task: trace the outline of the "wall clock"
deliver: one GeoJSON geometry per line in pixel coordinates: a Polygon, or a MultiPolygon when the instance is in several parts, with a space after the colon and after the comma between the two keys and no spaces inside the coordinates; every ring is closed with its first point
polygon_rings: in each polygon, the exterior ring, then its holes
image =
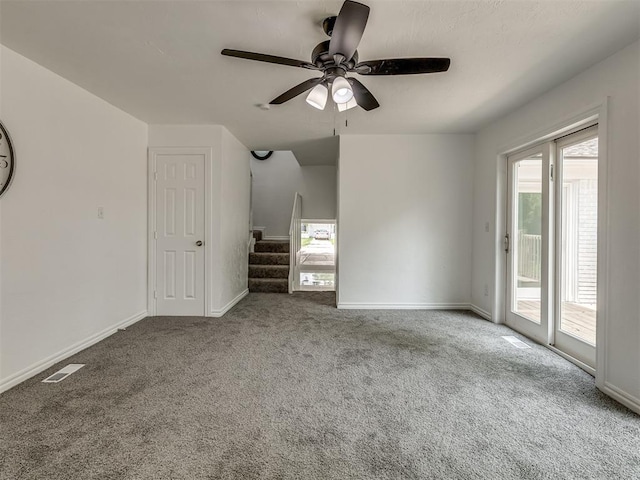
{"type": "Polygon", "coordinates": [[[1,197],[10,185],[15,169],[15,156],[13,147],[8,133],[3,124],[0,121],[0,195],[1,197]]]}
{"type": "Polygon", "coordinates": [[[251,151],[252,156],[257,159],[260,160],[265,160],[269,158],[273,153],[273,151],[251,151]]]}

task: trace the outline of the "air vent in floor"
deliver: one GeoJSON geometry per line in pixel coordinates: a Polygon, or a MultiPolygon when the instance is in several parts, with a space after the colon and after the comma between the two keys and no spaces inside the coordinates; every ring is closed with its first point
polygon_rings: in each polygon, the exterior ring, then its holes
{"type": "Polygon", "coordinates": [[[501,338],[505,339],[507,341],[517,348],[524,349],[531,348],[531,347],[514,336],[502,336],[501,338]]]}
{"type": "Polygon", "coordinates": [[[63,380],[73,373],[81,368],[86,364],[70,364],[65,367],[57,372],[48,377],[41,382],[45,383],[57,383],[63,380]]]}

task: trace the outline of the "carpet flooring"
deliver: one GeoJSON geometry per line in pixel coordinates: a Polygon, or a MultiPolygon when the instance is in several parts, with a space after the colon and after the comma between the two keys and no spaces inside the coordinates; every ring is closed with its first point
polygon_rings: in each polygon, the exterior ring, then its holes
{"type": "Polygon", "coordinates": [[[79,353],[64,362],[0,395],[0,479],[8,479],[457,479],[640,479],[640,417],[597,391],[591,376],[541,346],[519,350],[500,337],[514,332],[463,311],[346,311],[334,309],[334,294],[313,292],[290,295],[252,293],[221,319],[150,317],[79,353]],[[42,384],[41,380],[68,363],[86,363],[85,367],[58,384],[42,384]]]}

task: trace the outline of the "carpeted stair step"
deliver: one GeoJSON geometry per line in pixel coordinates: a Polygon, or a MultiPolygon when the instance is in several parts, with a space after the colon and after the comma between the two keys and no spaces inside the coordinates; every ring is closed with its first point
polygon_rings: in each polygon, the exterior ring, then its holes
{"type": "Polygon", "coordinates": [[[290,253],[249,253],[249,265],[289,265],[290,261],[290,253]]]}
{"type": "Polygon", "coordinates": [[[255,279],[256,278],[288,278],[289,272],[289,265],[249,265],[249,278],[255,279]]]}
{"type": "Polygon", "coordinates": [[[289,241],[287,240],[282,241],[268,240],[261,240],[255,243],[255,252],[262,253],[289,253],[290,251],[289,241]]]}
{"type": "Polygon", "coordinates": [[[263,232],[260,230],[254,230],[252,231],[253,237],[256,241],[256,242],[262,240],[263,232]]]}
{"type": "Polygon", "coordinates": [[[286,279],[272,278],[268,279],[264,278],[249,278],[248,284],[250,292],[277,293],[288,293],[288,280],[286,279]]]}

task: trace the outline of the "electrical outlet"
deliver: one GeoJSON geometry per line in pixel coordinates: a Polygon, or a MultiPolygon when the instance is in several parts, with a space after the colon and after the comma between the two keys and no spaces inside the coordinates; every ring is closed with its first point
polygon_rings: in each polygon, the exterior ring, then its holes
{"type": "Polygon", "coordinates": [[[487,221],[485,224],[485,232],[489,232],[490,227],[490,223],[487,221]]]}
{"type": "Polygon", "coordinates": [[[485,284],[484,287],[484,296],[488,296],[489,295],[489,291],[488,284],[485,284]]]}
{"type": "Polygon", "coordinates": [[[104,208],[102,207],[98,207],[97,214],[97,218],[100,219],[104,219],[104,208]]]}

